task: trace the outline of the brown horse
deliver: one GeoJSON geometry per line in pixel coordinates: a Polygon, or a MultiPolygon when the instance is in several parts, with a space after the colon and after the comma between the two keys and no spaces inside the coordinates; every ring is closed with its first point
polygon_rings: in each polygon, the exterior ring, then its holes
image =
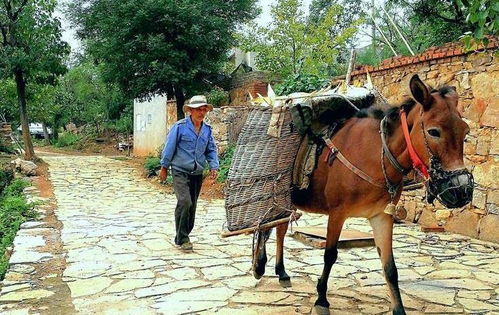
{"type": "MultiPolygon", "coordinates": [[[[462,119],[457,109],[458,98],[454,87],[445,86],[437,90],[430,90],[415,74],[410,81],[411,98],[401,105],[384,112],[372,110],[347,120],[343,126],[331,139],[332,143],[325,147],[311,179],[311,185],[306,193],[294,196],[293,203],[304,211],[329,215],[323,271],[317,285],[318,298],[315,303],[317,313],[329,313],[329,303],[327,299],[327,282],[331,269],[337,258],[337,244],[344,221],[349,217],[364,217],[369,219],[389,290],[393,314],[405,314],[398,285],[398,275],[392,252],[392,240],[393,216],[384,212],[387,205],[397,203],[401,194],[403,176],[415,167],[424,174],[430,174],[426,183],[429,202],[436,198],[447,207],[454,208],[463,206],[472,200],[473,176],[464,168],[463,155],[463,142],[469,128],[462,119]],[[407,126],[407,137],[404,137],[403,126],[407,126]]],[[[276,273],[282,286],[292,285],[283,264],[283,244],[288,225],[284,224],[277,227],[276,273]]],[[[267,231],[255,252],[254,275],[258,279],[264,274],[266,261],[265,242],[267,231]]]]}

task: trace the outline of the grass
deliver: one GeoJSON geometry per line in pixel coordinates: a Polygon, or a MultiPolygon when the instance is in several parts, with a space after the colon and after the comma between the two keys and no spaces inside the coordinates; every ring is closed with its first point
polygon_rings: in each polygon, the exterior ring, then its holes
{"type": "Polygon", "coordinates": [[[8,266],[8,260],[4,253],[6,252],[6,248],[12,245],[14,238],[22,223],[26,222],[30,219],[35,219],[38,214],[34,209],[35,203],[28,203],[23,193],[24,188],[30,185],[30,183],[24,180],[16,179],[6,186],[0,196],[0,280],[3,280],[8,266]]]}

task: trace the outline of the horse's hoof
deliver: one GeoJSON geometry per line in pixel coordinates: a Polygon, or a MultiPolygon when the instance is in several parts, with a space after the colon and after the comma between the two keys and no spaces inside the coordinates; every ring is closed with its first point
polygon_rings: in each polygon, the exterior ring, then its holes
{"type": "Polygon", "coordinates": [[[262,278],[263,274],[264,273],[260,274],[254,270],[253,269],[253,274],[254,278],[258,280],[262,278]]]}
{"type": "Polygon", "coordinates": [[[292,287],[291,280],[289,279],[285,279],[283,280],[279,280],[279,285],[280,283],[281,287],[286,288],[292,287]]]}
{"type": "Polygon", "coordinates": [[[314,308],[314,312],[313,310],[312,314],[321,315],[330,315],[330,311],[328,307],[321,306],[319,305],[315,305],[314,308]]]}

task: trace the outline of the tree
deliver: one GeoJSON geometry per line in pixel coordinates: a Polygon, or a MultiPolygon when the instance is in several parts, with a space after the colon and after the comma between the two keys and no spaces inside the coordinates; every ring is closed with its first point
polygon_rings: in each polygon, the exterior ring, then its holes
{"type": "Polygon", "coordinates": [[[80,64],[70,69],[61,79],[58,87],[54,94],[53,102],[44,113],[49,112],[52,120],[50,123],[56,128],[68,123],[72,122],[78,125],[82,125],[87,124],[94,127],[97,133],[101,133],[106,123],[120,118],[124,110],[131,107],[132,101],[123,94],[116,84],[104,82],[102,75],[102,70],[106,65],[94,65],[87,60],[83,59],[80,64]]]}
{"type": "Polygon", "coordinates": [[[412,30],[413,35],[411,39],[415,40],[418,50],[423,50],[430,46],[440,45],[447,42],[456,41],[461,38],[466,34],[465,39],[468,47],[473,39],[487,42],[485,35],[490,35],[497,36],[499,32],[499,2],[492,0],[389,0],[388,4],[398,6],[408,24],[408,29],[412,30]]]}
{"type": "Polygon", "coordinates": [[[65,68],[62,62],[64,58],[69,52],[69,46],[61,40],[60,22],[53,16],[56,0],[4,0],[0,6],[0,77],[15,79],[20,117],[25,148],[25,158],[29,160],[34,159],[34,151],[29,131],[26,90],[29,86],[28,82],[53,83],[57,75],[64,72],[65,68]]]}
{"type": "Polygon", "coordinates": [[[214,0],[210,1],[186,0],[173,1],[169,0],[83,0],[72,3],[68,8],[71,19],[77,30],[78,36],[84,41],[87,51],[99,63],[104,63],[103,74],[107,81],[117,83],[130,98],[146,98],[156,94],[165,94],[176,97],[178,118],[183,117],[182,107],[186,91],[191,94],[203,85],[203,78],[210,74],[218,72],[222,63],[227,57],[227,52],[234,42],[232,32],[239,23],[246,21],[255,16],[257,12],[254,6],[255,0],[214,0]]]}
{"type": "Polygon", "coordinates": [[[304,13],[300,8],[301,4],[299,0],[279,0],[271,9],[272,23],[267,27],[259,27],[256,32],[245,32],[239,34],[240,43],[245,50],[257,52],[257,64],[259,68],[277,73],[283,78],[294,77],[298,75],[313,75],[323,77],[334,75],[339,68],[337,62],[340,51],[354,35],[359,21],[353,20],[342,28],[336,28],[337,21],[343,13],[343,7],[339,5],[328,6],[320,15],[314,15],[314,20],[308,20],[304,13]]]}

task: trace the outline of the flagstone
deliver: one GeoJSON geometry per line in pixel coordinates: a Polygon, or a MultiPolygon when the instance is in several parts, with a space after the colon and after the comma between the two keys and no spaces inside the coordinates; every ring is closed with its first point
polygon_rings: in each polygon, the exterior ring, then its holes
{"type": "Polygon", "coordinates": [[[486,302],[474,299],[464,298],[459,298],[458,296],[458,301],[466,310],[470,312],[491,311],[499,311],[499,307],[496,305],[491,304],[486,302]]]}
{"type": "Polygon", "coordinates": [[[174,303],[169,302],[159,302],[151,306],[159,311],[158,312],[165,314],[178,314],[195,313],[208,310],[222,307],[228,304],[227,302],[223,301],[178,301],[174,303]]]}
{"type": "Polygon", "coordinates": [[[207,280],[220,280],[230,278],[232,277],[246,274],[246,272],[241,271],[231,266],[222,266],[210,267],[201,269],[201,271],[204,276],[207,280]]]}
{"type": "Polygon", "coordinates": [[[151,296],[168,294],[182,289],[191,289],[208,285],[210,283],[202,280],[188,280],[184,281],[173,282],[157,286],[153,286],[148,288],[139,289],[135,291],[135,296],[138,298],[142,298],[151,296]]]}
{"type": "Polygon", "coordinates": [[[161,273],[176,280],[187,280],[199,278],[199,274],[192,268],[187,267],[183,268],[179,268],[161,273]]]}
{"type": "Polygon", "coordinates": [[[442,287],[429,285],[427,282],[417,282],[413,283],[408,283],[401,287],[401,290],[407,294],[424,300],[429,302],[451,306],[454,305],[455,290],[451,288],[442,287]]]}
{"type": "Polygon", "coordinates": [[[68,285],[71,291],[71,295],[73,298],[91,295],[98,293],[110,286],[113,281],[109,278],[105,277],[98,277],[90,279],[78,280],[71,282],[67,282],[68,285]]]}
{"type": "Polygon", "coordinates": [[[114,283],[105,290],[106,293],[116,293],[129,291],[134,290],[140,288],[148,287],[153,284],[154,280],[155,279],[124,279],[114,283]]]}
{"type": "Polygon", "coordinates": [[[54,292],[46,290],[40,289],[38,290],[20,291],[8,292],[10,293],[0,295],[0,302],[14,302],[12,301],[22,302],[27,300],[47,298],[55,294],[54,293],[54,292]]]}

